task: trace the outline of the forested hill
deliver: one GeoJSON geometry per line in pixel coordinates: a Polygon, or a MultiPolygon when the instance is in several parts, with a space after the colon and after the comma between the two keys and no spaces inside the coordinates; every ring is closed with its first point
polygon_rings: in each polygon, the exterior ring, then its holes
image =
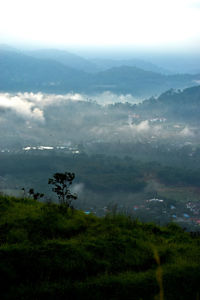
{"type": "Polygon", "coordinates": [[[0,49],[0,92],[22,92],[27,91],[55,93],[80,92],[92,94],[108,91],[115,93],[129,93],[139,97],[147,97],[151,95],[157,95],[171,88],[184,88],[195,85],[200,79],[200,74],[194,75],[181,74],[179,75],[165,75],[140,69],[133,66],[122,66],[116,67],[97,73],[91,74],[71,67],[51,59],[41,59],[26,55],[22,53],[13,51],[8,51],[4,49],[0,49]]]}
{"type": "Polygon", "coordinates": [[[182,91],[179,90],[177,91],[172,90],[172,89],[164,93],[159,96],[158,101],[163,102],[166,104],[180,104],[195,105],[199,105],[200,101],[200,85],[185,89],[182,91]]]}
{"type": "Polygon", "coordinates": [[[79,89],[76,83],[78,79],[79,84],[79,88],[81,88],[81,84],[88,82],[88,75],[85,73],[66,66],[58,62],[45,59],[46,60],[39,59],[25,55],[21,53],[15,52],[10,51],[0,50],[0,90],[4,92],[5,91],[17,92],[22,91],[32,91],[39,92],[37,91],[61,92],[65,92],[72,89],[79,89]]]}
{"type": "Polygon", "coordinates": [[[103,218],[99,218],[91,214],[87,215],[81,211],[66,209],[66,206],[50,203],[41,203],[32,199],[22,199],[0,196],[0,261],[1,291],[1,299],[45,299],[86,299],[90,300],[111,299],[136,299],[151,300],[156,299],[179,300],[198,299],[199,291],[200,262],[199,257],[199,237],[193,237],[173,223],[165,227],[160,227],[150,223],[141,223],[128,217],[112,213],[103,218]]]}
{"type": "Polygon", "coordinates": [[[189,88],[183,90],[183,91],[179,90],[175,90],[171,89],[166,92],[162,94],[157,98],[152,98],[148,100],[144,101],[144,102],[137,106],[137,111],[144,114],[149,117],[161,117],[173,120],[181,121],[191,121],[198,122],[200,113],[200,85],[189,88]]]}
{"type": "Polygon", "coordinates": [[[195,85],[195,80],[199,80],[197,79],[200,78],[200,74],[194,75],[185,74],[171,75],[166,75],[150,71],[146,71],[142,69],[132,66],[123,66],[119,67],[114,67],[110,69],[103,72],[96,74],[93,80],[95,85],[98,90],[102,90],[107,89],[117,93],[131,93],[138,96],[146,96],[150,95],[159,94],[169,89],[174,88],[184,88],[195,85]]]}

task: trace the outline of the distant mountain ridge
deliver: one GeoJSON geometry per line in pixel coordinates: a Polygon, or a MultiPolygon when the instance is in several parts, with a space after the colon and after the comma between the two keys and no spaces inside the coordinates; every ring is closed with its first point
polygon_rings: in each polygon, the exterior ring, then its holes
{"type": "Polygon", "coordinates": [[[92,73],[100,71],[100,70],[96,64],[84,58],[64,50],[50,49],[42,49],[40,50],[30,51],[26,51],[25,54],[36,58],[42,59],[46,59],[56,61],[66,66],[82,71],[92,73]]]}
{"type": "Polygon", "coordinates": [[[89,60],[78,55],[72,53],[65,50],[51,49],[40,49],[42,50],[28,51],[24,52],[24,54],[37,58],[42,59],[50,59],[58,62],[70,67],[87,72],[92,73],[96,73],[100,71],[105,71],[114,67],[120,67],[124,66],[135,67],[142,69],[146,71],[150,71],[159,73],[164,74],[170,74],[173,73],[163,68],[159,67],[154,64],[150,63],[150,62],[139,59],[125,59],[121,60],[113,59],[93,59],[89,60]]]}
{"type": "MultiPolygon", "coordinates": [[[[148,97],[152,95],[157,95],[171,88],[184,88],[197,85],[200,80],[200,74],[194,75],[183,74],[173,75],[166,75],[150,71],[146,71],[136,67],[130,66],[124,66],[114,67],[107,70],[96,73],[88,73],[68,66],[55,60],[47,58],[43,59],[26,55],[21,52],[17,52],[0,48],[0,91],[22,92],[26,91],[54,93],[66,93],[70,91],[88,93],[92,94],[99,93],[106,91],[110,91],[117,94],[122,93],[126,94],[129,93],[139,97],[148,97]]],[[[68,57],[72,57],[70,53],[68,57]]],[[[66,59],[66,52],[64,56],[66,59]]]]}
{"type": "Polygon", "coordinates": [[[0,91],[32,91],[57,92],[64,92],[70,89],[77,88],[76,81],[78,77],[80,83],[84,83],[84,81],[88,76],[86,73],[73,69],[55,61],[49,60],[44,60],[35,58],[19,53],[1,50],[0,51],[0,91]]]}
{"type": "Polygon", "coordinates": [[[158,66],[147,61],[146,61],[139,59],[125,59],[121,60],[103,59],[97,59],[99,58],[91,60],[102,70],[100,71],[104,71],[114,67],[120,67],[125,66],[130,67],[134,67],[142,69],[146,71],[149,71],[164,74],[169,74],[173,73],[168,70],[160,67],[158,67],[158,66]]]}
{"type": "Polygon", "coordinates": [[[184,88],[196,85],[195,80],[199,80],[197,79],[200,78],[200,74],[198,75],[181,74],[179,75],[165,75],[149,71],[145,71],[141,69],[134,67],[124,66],[112,68],[94,75],[95,80],[94,81],[96,85],[95,87],[102,91],[106,85],[107,85],[112,92],[119,93],[132,93],[138,96],[147,96],[152,95],[159,94],[171,88],[184,88]]]}

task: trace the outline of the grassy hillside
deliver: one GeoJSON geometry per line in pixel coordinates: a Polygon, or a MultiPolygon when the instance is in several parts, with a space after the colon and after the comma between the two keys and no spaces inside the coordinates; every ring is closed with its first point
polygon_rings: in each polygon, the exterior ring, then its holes
{"type": "Polygon", "coordinates": [[[0,272],[2,286],[1,291],[1,299],[57,299],[176,299],[198,299],[199,291],[200,261],[199,251],[200,239],[192,237],[172,223],[166,227],[159,227],[153,224],[144,224],[125,216],[115,215],[109,215],[103,218],[98,218],[92,215],[87,215],[80,211],[68,211],[60,205],[48,203],[44,204],[30,199],[18,199],[5,196],[0,196],[0,272]]]}

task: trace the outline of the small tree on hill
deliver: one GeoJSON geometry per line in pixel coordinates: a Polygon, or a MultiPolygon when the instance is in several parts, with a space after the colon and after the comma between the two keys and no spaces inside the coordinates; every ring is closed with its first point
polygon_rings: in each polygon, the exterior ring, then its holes
{"type": "Polygon", "coordinates": [[[48,183],[49,184],[53,185],[52,191],[56,193],[58,197],[59,203],[68,207],[69,207],[73,208],[72,203],[72,201],[77,199],[77,195],[76,194],[72,194],[69,188],[73,181],[75,177],[75,175],[74,173],[66,172],[64,173],[55,173],[53,176],[53,178],[49,178],[48,183]]]}

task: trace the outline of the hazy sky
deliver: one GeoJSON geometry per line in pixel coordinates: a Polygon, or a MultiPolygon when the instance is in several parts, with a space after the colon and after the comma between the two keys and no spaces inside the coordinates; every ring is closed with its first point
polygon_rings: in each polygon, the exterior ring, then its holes
{"type": "Polygon", "coordinates": [[[30,44],[38,44],[59,46],[78,45],[94,45],[108,46],[123,45],[149,47],[159,46],[164,47],[168,46],[172,47],[185,45],[200,49],[200,1],[192,0],[0,0],[0,43],[28,42],[30,44]]]}

